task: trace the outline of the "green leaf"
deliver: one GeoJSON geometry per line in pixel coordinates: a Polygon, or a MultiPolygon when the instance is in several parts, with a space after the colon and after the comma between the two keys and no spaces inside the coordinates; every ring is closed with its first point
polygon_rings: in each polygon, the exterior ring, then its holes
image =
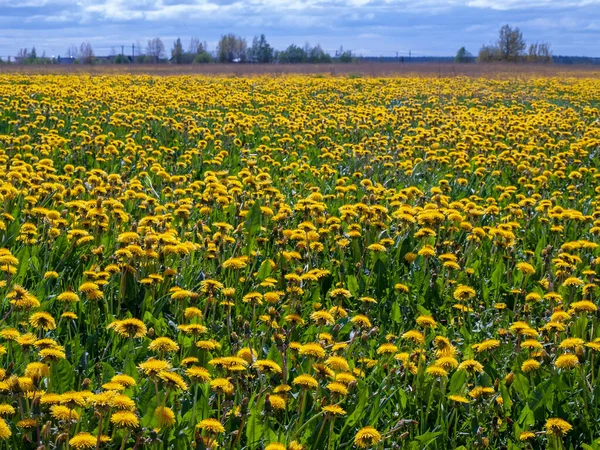
{"type": "Polygon", "coordinates": [[[540,408],[547,407],[551,409],[553,398],[555,386],[551,380],[545,380],[539,384],[531,394],[528,400],[528,405],[531,410],[535,412],[540,408]]]}
{"type": "Polygon", "coordinates": [[[359,289],[359,285],[357,279],[354,275],[348,275],[347,278],[347,282],[348,290],[353,294],[351,295],[355,296],[358,294],[359,289]]]}
{"type": "Polygon", "coordinates": [[[400,397],[400,405],[402,409],[405,409],[407,405],[408,399],[406,394],[403,389],[399,389],[398,392],[398,393],[400,397]]]}
{"type": "Polygon", "coordinates": [[[504,263],[501,261],[496,264],[496,268],[492,274],[491,279],[492,285],[494,290],[497,291],[499,290],[500,286],[505,275],[505,272],[504,263]]]}
{"type": "Polygon", "coordinates": [[[249,404],[250,412],[248,420],[246,427],[246,435],[248,447],[252,449],[257,448],[261,438],[263,434],[263,421],[260,413],[262,409],[262,405],[263,401],[259,400],[258,402],[253,404],[251,403],[249,404]]]}
{"type": "Polygon", "coordinates": [[[264,260],[261,265],[257,275],[259,280],[263,281],[270,275],[271,271],[271,267],[270,260],[264,260]]]}
{"type": "Polygon", "coordinates": [[[396,301],[392,304],[391,315],[391,320],[394,322],[399,323],[402,321],[402,317],[401,313],[400,308],[397,301],[396,301]]]}
{"type": "Polygon", "coordinates": [[[432,315],[431,311],[427,309],[421,305],[417,305],[417,309],[421,315],[432,315]]]}
{"type": "Polygon", "coordinates": [[[467,377],[467,372],[464,370],[455,371],[450,379],[449,390],[450,393],[456,393],[460,391],[464,385],[466,381],[467,377]]]}
{"type": "Polygon", "coordinates": [[[444,433],[440,431],[438,432],[428,432],[416,437],[410,444],[410,449],[423,449],[425,448],[439,437],[444,433]]]}
{"type": "Polygon", "coordinates": [[[357,385],[358,401],[355,406],[354,410],[347,418],[344,423],[344,430],[348,427],[352,427],[358,422],[362,415],[365,409],[368,402],[369,390],[368,390],[364,381],[360,380],[357,385]]]}
{"type": "Polygon", "coordinates": [[[526,377],[520,373],[516,373],[511,387],[518,393],[522,400],[524,400],[528,397],[529,393],[529,383],[526,377]]]}
{"type": "Polygon", "coordinates": [[[512,407],[512,402],[508,389],[504,383],[500,383],[500,390],[503,401],[503,407],[505,412],[509,415],[512,407]]]}
{"type": "Polygon", "coordinates": [[[62,359],[54,364],[52,368],[51,380],[53,387],[53,391],[61,392],[61,393],[74,388],[73,384],[74,382],[75,373],[71,364],[66,359],[62,359]]]}
{"type": "Polygon", "coordinates": [[[262,215],[259,202],[255,201],[248,211],[245,217],[245,222],[244,226],[249,235],[252,236],[257,233],[260,229],[261,225],[261,215],[262,215]]]}
{"type": "Polygon", "coordinates": [[[248,235],[247,240],[246,253],[248,257],[251,253],[254,246],[255,235],[260,231],[261,225],[261,214],[260,203],[257,201],[255,201],[247,213],[245,219],[245,225],[244,225],[248,235]]]}
{"type": "Polygon", "coordinates": [[[15,278],[17,280],[22,281],[26,274],[29,267],[29,260],[30,252],[28,247],[26,246],[16,255],[20,263],[19,268],[17,274],[15,278]]]}
{"type": "Polygon", "coordinates": [[[535,425],[535,418],[532,410],[527,406],[525,406],[521,412],[521,413],[518,420],[519,425],[523,428],[525,428],[530,427],[535,425]]]}

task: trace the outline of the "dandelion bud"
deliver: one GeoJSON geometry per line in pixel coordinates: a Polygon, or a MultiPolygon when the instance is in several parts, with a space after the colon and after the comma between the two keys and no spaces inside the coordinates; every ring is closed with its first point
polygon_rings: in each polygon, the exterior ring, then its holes
{"type": "Polygon", "coordinates": [[[91,379],[87,378],[86,378],[82,381],[81,386],[83,390],[84,390],[88,388],[91,383],[91,379]]]}
{"type": "Polygon", "coordinates": [[[51,431],[52,426],[52,422],[51,421],[47,421],[44,425],[41,431],[42,436],[46,439],[48,439],[51,435],[52,429],[51,431]]]}
{"type": "Polygon", "coordinates": [[[270,400],[270,396],[268,393],[265,398],[264,406],[265,410],[265,412],[269,413],[272,409],[270,400]]]}
{"type": "Polygon", "coordinates": [[[577,356],[580,363],[584,363],[585,361],[585,356],[583,346],[577,346],[575,349],[575,353],[577,356]]]}
{"type": "Polygon", "coordinates": [[[58,443],[65,442],[68,440],[69,436],[67,433],[62,433],[57,436],[56,441],[58,443]]]}
{"type": "Polygon", "coordinates": [[[277,346],[280,347],[284,344],[284,336],[279,333],[277,333],[274,335],[274,339],[277,346]]]}
{"type": "Polygon", "coordinates": [[[234,342],[238,342],[239,340],[239,339],[238,335],[234,332],[232,332],[230,336],[231,341],[234,342]]]}
{"type": "Polygon", "coordinates": [[[510,372],[505,378],[504,382],[507,387],[511,387],[509,386],[513,383],[515,376],[513,372],[510,372]]]}
{"type": "Polygon", "coordinates": [[[240,410],[243,415],[247,414],[248,412],[248,403],[249,401],[247,397],[242,398],[242,402],[240,410]]]}
{"type": "Polygon", "coordinates": [[[148,329],[147,336],[151,338],[153,338],[155,334],[155,331],[153,327],[152,327],[148,329]]]}

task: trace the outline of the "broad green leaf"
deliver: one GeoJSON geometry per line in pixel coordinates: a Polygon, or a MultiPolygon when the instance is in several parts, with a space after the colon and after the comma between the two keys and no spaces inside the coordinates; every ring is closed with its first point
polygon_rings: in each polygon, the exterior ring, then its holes
{"type": "Polygon", "coordinates": [[[410,449],[424,449],[444,433],[440,431],[438,432],[428,432],[416,437],[410,444],[410,449]]]}

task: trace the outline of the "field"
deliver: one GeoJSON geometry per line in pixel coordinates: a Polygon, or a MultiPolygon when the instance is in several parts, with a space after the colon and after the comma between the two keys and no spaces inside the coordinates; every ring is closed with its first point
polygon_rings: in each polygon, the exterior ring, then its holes
{"type": "Polygon", "coordinates": [[[394,449],[513,448],[600,449],[600,324],[598,308],[600,269],[600,77],[588,71],[577,76],[471,77],[408,76],[392,77],[305,75],[237,77],[208,75],[80,74],[0,74],[0,299],[0,449],[394,449]]]}

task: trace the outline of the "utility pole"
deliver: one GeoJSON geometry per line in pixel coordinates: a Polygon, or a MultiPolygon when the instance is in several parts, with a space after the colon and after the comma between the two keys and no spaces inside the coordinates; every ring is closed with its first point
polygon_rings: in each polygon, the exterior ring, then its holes
{"type": "Polygon", "coordinates": [[[135,62],[135,44],[132,43],[132,62],[135,62]]]}
{"type": "Polygon", "coordinates": [[[124,45],[120,46],[122,47],[121,55],[125,56],[124,55],[124,45]]]}

